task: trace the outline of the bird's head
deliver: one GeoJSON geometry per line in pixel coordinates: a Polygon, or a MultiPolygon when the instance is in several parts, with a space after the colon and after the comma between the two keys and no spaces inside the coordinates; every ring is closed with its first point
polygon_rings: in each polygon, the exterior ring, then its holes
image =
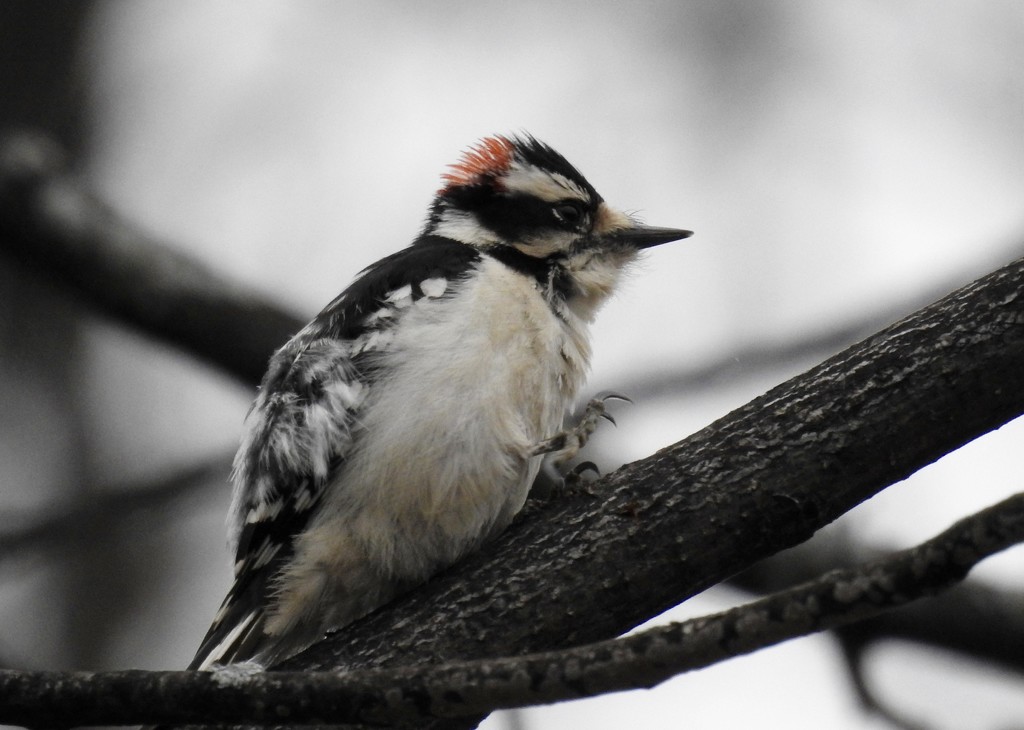
{"type": "Polygon", "coordinates": [[[642,249],[691,236],[690,231],[641,225],[634,218],[609,206],[583,175],[558,152],[531,136],[514,137],[496,136],[481,140],[443,175],[443,186],[436,195],[424,233],[453,239],[499,256],[502,251],[557,267],[567,275],[575,296],[604,298],[610,292],[621,270],[642,249]]]}

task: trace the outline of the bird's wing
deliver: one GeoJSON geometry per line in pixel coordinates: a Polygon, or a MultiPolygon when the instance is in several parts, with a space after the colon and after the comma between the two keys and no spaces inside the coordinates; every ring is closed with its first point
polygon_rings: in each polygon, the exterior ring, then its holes
{"type": "Polygon", "coordinates": [[[358,279],[272,357],[258,395],[246,420],[242,443],[235,460],[233,479],[235,486],[230,523],[236,547],[235,580],[189,668],[203,668],[257,658],[266,648],[268,638],[264,631],[277,577],[292,557],[296,538],[306,529],[358,439],[358,416],[372,388],[371,356],[388,348],[396,322],[419,301],[449,295],[452,282],[465,274],[480,257],[473,248],[444,238],[423,237],[410,247],[369,267],[358,279]]]}

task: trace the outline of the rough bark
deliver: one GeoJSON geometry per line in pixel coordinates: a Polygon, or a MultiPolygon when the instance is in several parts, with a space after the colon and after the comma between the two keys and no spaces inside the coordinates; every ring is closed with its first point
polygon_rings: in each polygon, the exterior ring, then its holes
{"type": "Polygon", "coordinates": [[[514,707],[588,697],[608,692],[652,686],[682,673],[798,636],[844,625],[938,592],[958,581],[981,559],[1024,540],[1024,493],[961,521],[923,544],[856,568],[833,571],[817,579],[748,604],[708,616],[653,629],[628,637],[566,650],[518,657],[346,673],[320,672],[248,672],[238,667],[216,672],[134,672],[90,673],[0,672],[0,721],[51,727],[69,725],[160,720],[180,722],[345,722],[388,727],[429,717],[447,718],[484,713],[498,707],[514,707]]]}
{"type": "MultiPolygon", "coordinates": [[[[1017,261],[851,348],[655,456],[625,467],[597,484],[599,498],[564,498],[528,515],[496,543],[425,586],[286,663],[287,668],[375,667],[556,649],[610,638],[764,557],[796,543],[874,493],[1024,411],[1024,262],[1017,261]]],[[[7,149],[0,179],[0,244],[17,259],[50,273],[71,289],[86,292],[109,313],[195,353],[254,383],[268,354],[299,321],[236,290],[181,255],[159,248],[150,256],[146,242],[73,185],[37,147],[7,149]],[[245,340],[223,337],[242,321],[250,323],[245,340]]]]}
{"type": "Polygon", "coordinates": [[[515,525],[494,545],[411,594],[286,663],[289,668],[378,666],[445,658],[511,654],[569,646],[612,637],[763,558],[800,541],[878,491],[1024,411],[1024,260],[1019,260],[915,314],[782,385],[682,441],[600,480],[598,500],[584,497],[561,500],[515,525]]]}
{"type": "Polygon", "coordinates": [[[599,482],[599,499],[564,499],[516,524],[500,541],[421,588],[315,646],[281,666],[290,669],[375,667],[556,649],[611,638],[771,554],[795,544],[883,488],[1024,412],[1024,260],[1018,260],[852,347],[652,457],[622,468],[599,482]]]}

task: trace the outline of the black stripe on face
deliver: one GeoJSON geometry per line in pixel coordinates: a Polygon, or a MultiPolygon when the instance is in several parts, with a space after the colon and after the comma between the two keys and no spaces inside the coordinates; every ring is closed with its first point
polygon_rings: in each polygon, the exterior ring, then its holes
{"type": "Polygon", "coordinates": [[[525,241],[542,237],[547,233],[570,232],[585,234],[596,217],[597,203],[587,203],[567,195],[565,201],[547,201],[527,193],[509,193],[486,186],[470,186],[452,189],[447,195],[445,201],[448,207],[472,214],[482,226],[505,241],[525,241]],[[555,209],[565,202],[583,209],[584,214],[579,220],[569,223],[555,215],[555,209]]]}
{"type": "MultiPolygon", "coordinates": [[[[523,241],[549,233],[568,231],[583,232],[576,226],[567,226],[556,217],[554,209],[559,203],[554,203],[523,193],[515,194],[500,194],[493,196],[476,211],[480,222],[487,228],[495,232],[505,241],[523,241]]],[[[589,218],[593,218],[592,212],[589,218]]]]}

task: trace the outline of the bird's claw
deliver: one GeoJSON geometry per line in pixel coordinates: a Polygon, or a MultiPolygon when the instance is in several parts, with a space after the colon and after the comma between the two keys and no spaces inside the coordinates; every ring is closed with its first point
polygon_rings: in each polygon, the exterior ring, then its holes
{"type": "Polygon", "coordinates": [[[597,465],[591,461],[585,461],[578,464],[569,471],[567,476],[571,475],[578,479],[582,479],[583,475],[588,472],[592,472],[596,477],[600,477],[601,473],[597,465]]]}
{"type": "Polygon", "coordinates": [[[596,496],[590,485],[601,475],[600,470],[594,462],[586,461],[578,464],[565,474],[563,481],[563,492],[570,494],[584,494],[590,496],[596,496]],[[589,479],[584,476],[588,473],[593,474],[593,477],[589,479]]]}
{"type": "Polygon", "coordinates": [[[571,460],[584,447],[597,426],[597,422],[602,418],[617,426],[616,419],[607,411],[606,400],[619,400],[632,403],[631,399],[624,395],[613,391],[602,391],[589,401],[582,415],[574,427],[565,430],[551,438],[539,442],[530,451],[531,456],[551,454],[550,460],[557,466],[571,460]]]}
{"type": "Polygon", "coordinates": [[[560,467],[575,458],[588,441],[602,418],[617,426],[616,420],[607,410],[606,401],[619,400],[632,403],[631,399],[624,395],[613,391],[602,391],[589,401],[582,415],[574,426],[536,444],[530,451],[530,456],[545,456],[540,473],[534,487],[533,493],[540,499],[543,495],[566,491],[592,493],[587,484],[593,479],[584,479],[585,474],[592,473],[595,478],[600,476],[600,471],[592,461],[585,461],[563,473],[560,467]]]}
{"type": "Polygon", "coordinates": [[[604,390],[596,394],[593,399],[602,401],[613,400],[618,400],[632,404],[635,402],[629,397],[616,391],[608,390],[604,390]]]}

